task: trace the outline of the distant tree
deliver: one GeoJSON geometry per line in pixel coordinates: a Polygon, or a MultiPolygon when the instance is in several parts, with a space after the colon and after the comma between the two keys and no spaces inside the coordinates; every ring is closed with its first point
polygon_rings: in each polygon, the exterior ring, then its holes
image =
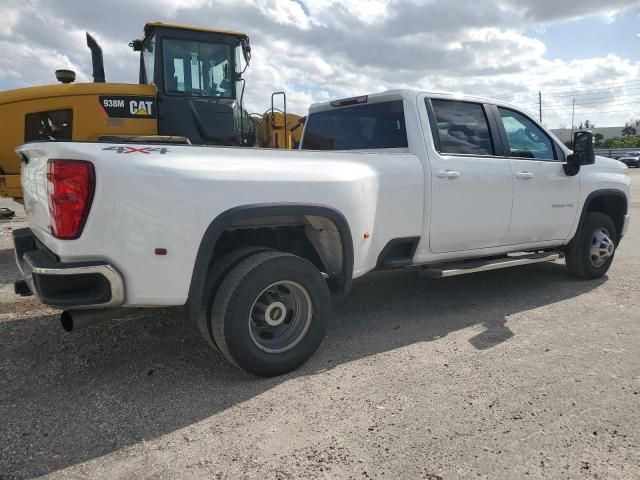
{"type": "Polygon", "coordinates": [[[604,140],[604,135],[600,133],[596,133],[594,136],[596,147],[602,146],[601,145],[604,140]]]}
{"type": "Polygon", "coordinates": [[[583,122],[582,122],[577,126],[573,127],[580,130],[586,129],[590,129],[595,128],[595,124],[588,120],[587,120],[583,122]]]}
{"type": "Polygon", "coordinates": [[[603,143],[602,148],[640,148],[640,136],[627,136],[625,137],[618,137],[606,139],[603,143]]]}
{"type": "Polygon", "coordinates": [[[625,127],[622,130],[622,135],[628,137],[634,136],[637,135],[638,129],[640,126],[640,119],[631,119],[625,123],[625,127]]]}

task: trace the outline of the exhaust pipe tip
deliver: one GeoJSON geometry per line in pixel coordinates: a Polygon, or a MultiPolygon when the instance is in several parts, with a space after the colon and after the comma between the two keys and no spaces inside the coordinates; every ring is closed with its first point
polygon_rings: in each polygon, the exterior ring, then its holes
{"type": "Polygon", "coordinates": [[[33,295],[26,281],[22,280],[17,280],[19,281],[14,282],[14,293],[21,296],[29,296],[33,295]]]}
{"type": "Polygon", "coordinates": [[[67,311],[63,311],[60,316],[61,325],[66,332],[71,332],[73,329],[73,318],[71,312],[67,311]]]}
{"type": "Polygon", "coordinates": [[[62,326],[65,331],[70,332],[77,329],[95,325],[117,318],[123,318],[129,310],[125,308],[112,308],[110,309],[73,310],[63,311],[60,315],[60,321],[62,326]]]}

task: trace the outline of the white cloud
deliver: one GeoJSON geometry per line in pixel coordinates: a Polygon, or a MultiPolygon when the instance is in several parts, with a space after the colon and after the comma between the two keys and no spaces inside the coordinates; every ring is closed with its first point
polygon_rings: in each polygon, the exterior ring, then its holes
{"type": "MultiPolygon", "coordinates": [[[[103,46],[107,81],[137,82],[138,57],[127,47],[128,41],[140,36],[145,21],[161,21],[244,31],[250,35],[253,48],[252,64],[247,71],[246,99],[249,111],[262,111],[267,108],[272,90],[287,90],[290,110],[304,113],[311,102],[392,88],[411,87],[452,90],[504,98],[515,97],[527,105],[539,89],[582,88],[587,85],[640,78],[640,62],[614,56],[568,61],[548,59],[546,45],[526,32],[543,31],[548,23],[589,15],[604,15],[611,19],[625,7],[640,2],[619,0],[586,0],[578,5],[573,2],[514,0],[461,0],[446,2],[435,0],[241,0],[112,0],[108,2],[73,0],[55,3],[44,0],[5,0],[0,10],[0,82],[29,85],[51,83],[55,68],[73,68],[81,80],[90,77],[90,55],[84,40],[84,29],[93,33],[103,46]]],[[[556,109],[558,119],[566,112],[563,106],[556,109]]]]}
{"type": "Polygon", "coordinates": [[[256,5],[260,11],[265,17],[279,25],[287,25],[302,29],[307,29],[311,28],[311,21],[304,11],[300,3],[292,0],[259,0],[256,5]]]}
{"type": "Polygon", "coordinates": [[[636,0],[583,0],[579,2],[571,1],[545,0],[502,0],[503,4],[514,13],[535,21],[554,21],[567,19],[580,18],[595,14],[601,14],[606,17],[610,17],[625,8],[640,5],[640,1],[636,0]]]}
{"type": "Polygon", "coordinates": [[[7,52],[10,48],[14,55],[6,56],[0,60],[0,78],[5,77],[13,80],[22,81],[26,78],[39,78],[44,71],[48,74],[39,83],[55,83],[54,71],[58,69],[68,69],[76,71],[77,75],[77,81],[86,82],[90,80],[81,70],[79,66],[72,61],[67,56],[53,50],[41,47],[33,47],[26,45],[17,45],[10,43],[5,40],[0,40],[0,51],[7,52]]]}

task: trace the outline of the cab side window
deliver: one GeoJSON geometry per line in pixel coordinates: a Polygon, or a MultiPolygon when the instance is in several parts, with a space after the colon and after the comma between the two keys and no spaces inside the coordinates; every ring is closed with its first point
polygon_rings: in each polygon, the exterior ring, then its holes
{"type": "Polygon", "coordinates": [[[461,101],[433,99],[431,102],[433,109],[439,142],[439,152],[446,154],[481,155],[483,156],[494,155],[494,149],[484,108],[481,104],[461,101]]]}
{"type": "Polygon", "coordinates": [[[498,107],[502,123],[506,132],[509,151],[509,156],[522,158],[552,161],[556,159],[552,141],[543,130],[536,125],[533,121],[520,113],[506,108],[498,107]]]}

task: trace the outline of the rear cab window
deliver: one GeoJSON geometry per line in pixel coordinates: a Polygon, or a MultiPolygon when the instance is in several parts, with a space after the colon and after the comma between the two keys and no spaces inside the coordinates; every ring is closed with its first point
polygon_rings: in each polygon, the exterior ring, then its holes
{"type": "Polygon", "coordinates": [[[304,134],[300,148],[310,150],[359,150],[408,148],[403,101],[399,99],[374,103],[360,103],[352,106],[334,107],[330,109],[310,113],[306,122],[304,134]]]}

